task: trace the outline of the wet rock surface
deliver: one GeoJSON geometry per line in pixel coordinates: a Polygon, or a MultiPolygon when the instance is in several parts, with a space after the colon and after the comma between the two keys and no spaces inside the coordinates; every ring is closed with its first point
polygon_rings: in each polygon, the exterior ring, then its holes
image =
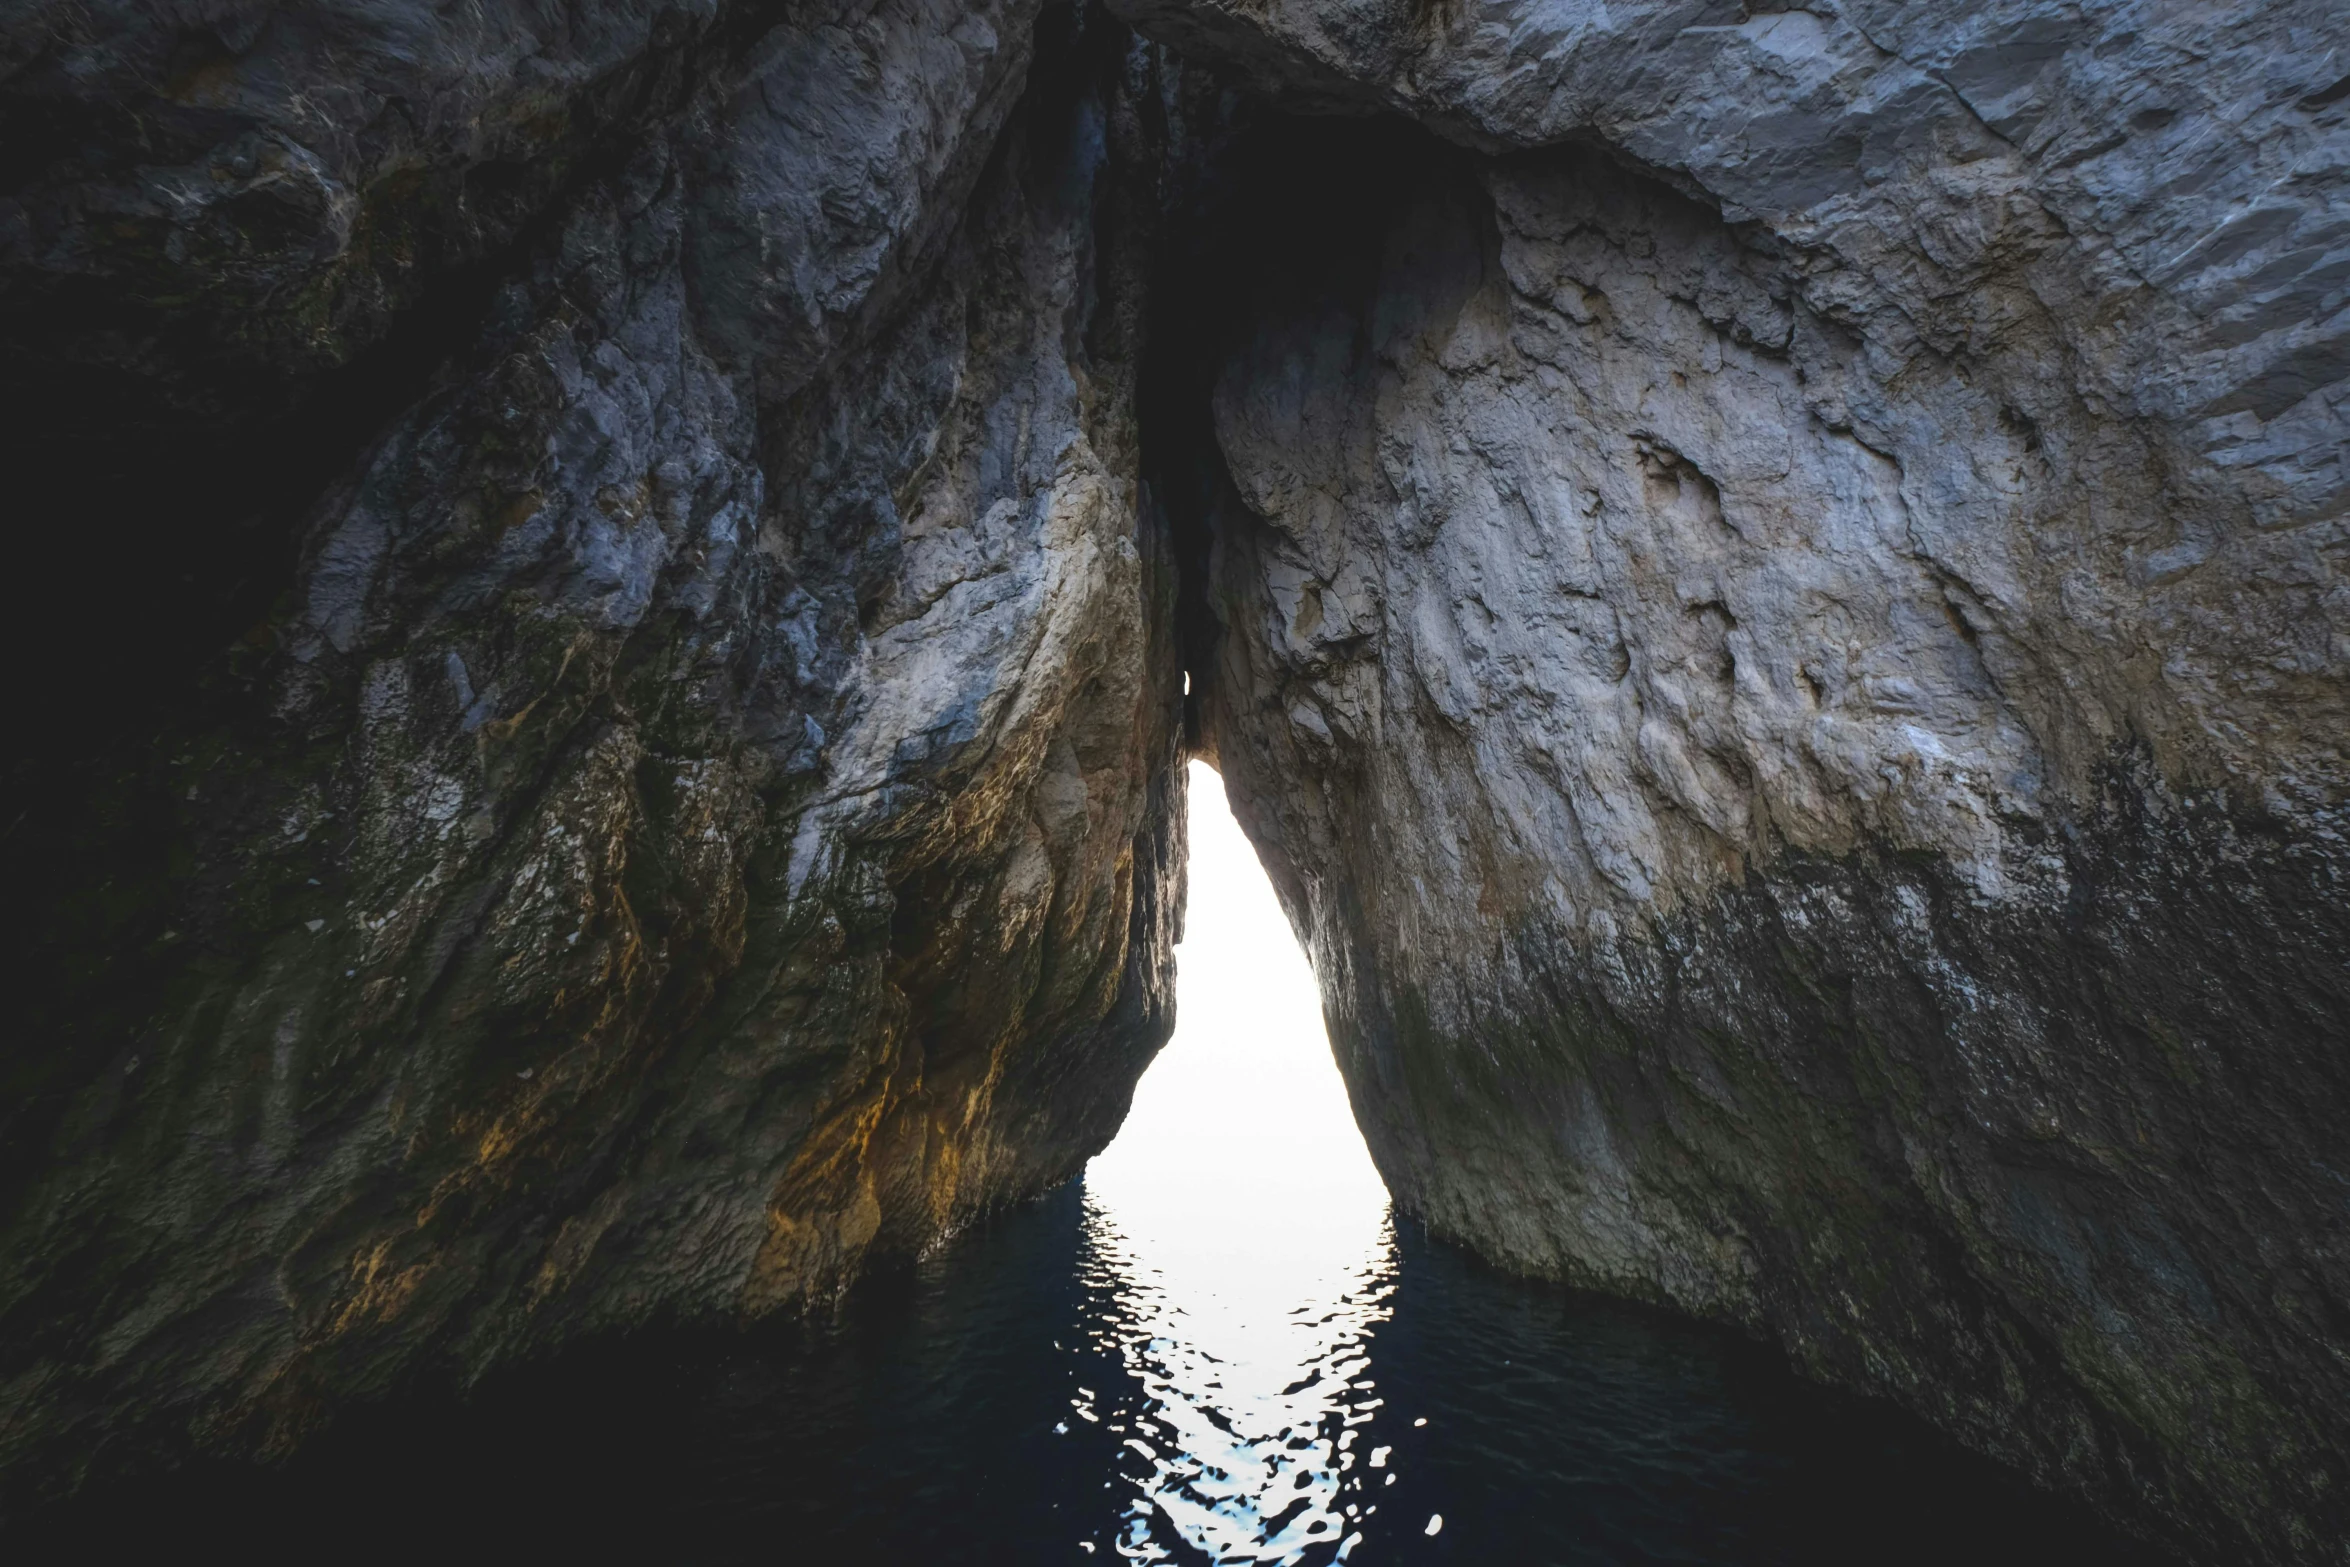
{"type": "Polygon", "coordinates": [[[155,7],[23,5],[0,28],[0,364],[26,602],[6,632],[23,687],[0,853],[21,910],[0,1116],[0,1475],[10,1504],[173,1453],[281,1451],[347,1402],[649,1322],[727,1320],[825,1299],[863,1265],[1066,1177],[1110,1136],[1169,1021],[1184,749],[1214,756],[1313,956],[1359,1120],[1399,1200],[1505,1264],[1744,1324],[1826,1379],[1897,1397],[1975,1445],[2215,1560],[2342,1561],[2350,1447],[2346,851],[2350,39],[2334,7],[1545,5],[1118,0],[1114,11],[1003,3],[155,7]]]}

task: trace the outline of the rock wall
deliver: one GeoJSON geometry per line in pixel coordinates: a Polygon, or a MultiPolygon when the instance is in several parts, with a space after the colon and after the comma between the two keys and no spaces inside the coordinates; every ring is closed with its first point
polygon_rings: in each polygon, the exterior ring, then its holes
{"type": "Polygon", "coordinates": [[[1713,1],[1113,0],[1117,14],[1037,0],[398,4],[58,0],[0,17],[0,365],[21,600],[0,631],[19,684],[0,856],[30,934],[11,948],[0,1116],[0,1500],[187,1450],[281,1450],[341,1403],[642,1323],[762,1312],[825,1298],[862,1264],[1069,1175],[1109,1137],[1169,1017],[1184,750],[1213,755],[1314,957],[1356,1111],[1398,1200],[1504,1263],[1734,1321],[2213,1561],[2341,1562],[2350,1535],[2347,814],[2350,35],[2336,5],[1851,4],[1766,12],[1713,1]]]}
{"type": "MultiPolygon", "coordinates": [[[[38,913],[13,993],[0,1258],[0,1462],[17,1497],[158,1452],[283,1448],[331,1406],[424,1376],[455,1379],[599,1328],[772,1309],[835,1289],[870,1251],[916,1249],[975,1210],[1063,1180],[1115,1132],[1135,1078],[1171,1024],[1170,941],[1180,902],[1179,672],[1170,651],[1173,569],[1139,512],[1132,384],[1160,151],[1142,114],[1155,59],[1112,22],[1033,4],[885,3],[775,11],[521,6],[470,13],[230,6],[161,27],[143,6],[53,8],[13,20],[9,111],[47,136],[37,177],[0,214],[22,463],[65,508],[92,452],[117,418],[168,453],[216,445],[243,458],[177,476],[217,513],[257,507],[255,560],[285,559],[225,656],[202,613],[111,628],[141,659],[78,672],[14,775],[11,884],[38,913]],[[346,441],[277,535],[266,511],[294,434],[346,441]],[[368,356],[408,332],[425,351],[368,356]]],[[[92,520],[131,557],[170,550],[172,480],[137,474],[101,491],[92,520]]],[[[188,595],[239,591],[190,566],[188,595]]]]}
{"type": "Polygon", "coordinates": [[[2344,905],[2350,594],[2343,572],[2350,254],[2344,23],[2315,8],[1891,8],[1757,14],[1700,6],[1127,4],[1137,24],[1293,109],[1357,116],[1308,124],[1238,109],[1188,312],[1202,349],[1182,380],[1211,413],[1163,459],[1209,581],[1190,601],[1196,742],[1213,754],[1313,956],[1358,1119],[1398,1200],[1509,1265],[1756,1326],[1824,1377],[1897,1396],[1968,1440],[2217,1560],[2341,1561],[2350,1532],[2342,1131],[2350,1116],[2350,909],[2344,905]]]}

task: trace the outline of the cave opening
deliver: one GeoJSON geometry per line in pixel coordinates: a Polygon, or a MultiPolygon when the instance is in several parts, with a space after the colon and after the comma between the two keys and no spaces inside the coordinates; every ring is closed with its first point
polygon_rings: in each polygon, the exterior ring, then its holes
{"type": "Polygon", "coordinates": [[[1277,1561],[1346,1540],[1369,1506],[1346,1433],[1375,1397],[1363,1380],[1370,1332],[1385,1319],[1396,1254],[1387,1195],[1356,1127],[1328,1047],[1313,976],[1213,770],[1189,763],[1188,910],[1178,961],[1177,1031],[1143,1077],[1119,1136],[1084,1175],[1084,1247],[1132,1314],[1118,1346],[1150,1409],[1152,1455],[1130,1479],[1119,1544],[1132,1552],[1172,1536],[1216,1560],[1277,1561]]]}
{"type": "MultiPolygon", "coordinates": [[[[1385,430],[1322,417],[1268,438],[1240,391],[1314,382],[1359,408],[1483,282],[1508,301],[1496,180],[1548,165],[1644,211],[1646,180],[1701,207],[1676,233],[1772,243],[1767,223],[1595,141],[1501,154],[1301,89],[1255,98],[1088,7],[1048,4],[1027,66],[987,66],[975,21],[935,78],[870,73],[892,115],[834,122],[808,108],[840,62],[747,10],[693,60],[668,43],[536,154],[545,210],[405,295],[397,330],[331,371],[254,357],[148,397],[74,333],[148,319],[133,287],[97,278],[0,300],[29,512],[85,524],[31,530],[26,578],[99,586],[30,596],[7,634],[27,678],[0,835],[42,933],[19,948],[23,1046],[0,1075],[0,1217],[34,1238],[0,1298],[4,1370],[113,1464],[134,1419],[244,1436],[193,1391],[300,1423],[383,1393],[285,1475],[216,1463],[172,1496],[97,1494],[58,1527],[320,1535],[408,1496],[399,1525],[448,1539],[470,1512],[674,1560],[765,1557],[779,1533],[835,1561],[1090,1558],[1288,1562],[1659,1557],[1743,1564],[1855,1554],[2125,1560],[2086,1524],[1900,1418],[1796,1384],[1776,1350],[1483,1268],[1442,1236],[1525,1261],[1524,1236],[1634,1234],[1687,1200],[1638,1299],[1698,1300],[1680,1263],[1772,1236],[1784,1340],[1823,1368],[1817,1298],[1849,1305],[1912,1197],[1941,1202],[1852,1103],[1939,1077],[1938,1032],[1894,1007],[1849,1052],[1749,1036],[1750,995],[1795,995],[1794,1016],[1862,1017],[1843,955],[1758,922],[1761,984],[1701,1025],[1707,969],[1654,947],[1666,1025],[1622,1024],[1539,926],[1424,966],[1478,1001],[1516,986],[1541,1028],[1414,1028],[1410,1099],[1538,1135],[1463,1139],[1450,1203],[1427,1202],[1364,1043],[1369,940],[1405,903],[1300,913],[1329,942],[1341,1044],[1396,1191],[1371,1166],[1283,900],[1410,832],[1507,895],[1580,852],[1580,816],[1489,839],[1359,784],[1378,765],[1465,751],[1474,726],[1349,730],[1310,691],[1349,662],[1389,715],[1411,696],[1396,620],[1343,618],[1345,567],[1391,547],[1404,566],[1351,601],[1376,609],[1476,554],[1439,506],[1316,555],[1293,547],[1325,520],[1268,487],[1382,498],[1309,460],[1438,490],[1452,456],[1407,472],[1385,430]],[[900,212],[811,392],[770,409],[740,367],[638,408],[589,376],[524,409],[484,370],[531,321],[607,368],[631,355],[582,302],[622,275],[653,343],[749,330],[664,225],[750,233],[771,209],[848,250],[900,212]],[[534,510],[487,505],[448,453],[382,464],[395,521],[480,524],[484,562],[422,554],[385,581],[407,607],[304,726],[265,703],[267,665],[330,524],[419,409],[465,447],[622,464],[567,493],[563,546],[502,544],[534,510]],[[986,662],[1052,605],[1010,597],[1059,537],[1015,522],[1088,521],[1141,580],[1051,561],[1102,613],[1061,665],[986,662]],[[1164,1030],[1179,776],[1190,778],[1190,936],[1176,959],[1181,1015],[1117,1138],[1076,1182],[1164,1030]],[[825,161],[916,103],[942,113],[936,181],[898,189],[898,155],[825,161]],[[646,195],[625,168],[693,99],[666,197],[571,245],[570,211],[646,195]],[[1078,695],[992,753],[978,717],[1034,669],[1078,695]],[[743,408],[770,422],[735,492],[698,467],[743,408]],[[1606,1098],[1659,1154],[1592,1172],[1606,1098]],[[668,621],[603,618],[611,584],[660,586],[668,621]],[[676,537],[656,549],[640,503],[677,480],[676,537]],[[1140,716],[1103,696],[1141,645],[1140,716]],[[1294,801],[1341,799],[1319,844],[1294,801]],[[271,776],[329,781],[280,811],[271,776]],[[731,148],[781,180],[734,183],[731,148]]],[[[2190,1276],[2170,1230],[2066,1229],[2071,1199],[2058,1120],[2033,1108],[2021,1177],[1966,1168],[2031,1202],[1987,1230],[2068,1266],[2190,1276]]],[[[1756,279],[1642,232],[1626,295],[1702,317],[1711,354],[1646,356],[1676,391],[1754,349],[1705,283],[1756,279]]],[[[1537,691],[1563,719],[1496,725],[1510,752],[1592,779],[1576,685],[1540,660],[1426,695],[1537,691]]],[[[1687,665],[1706,692],[1755,678],[1746,601],[1696,572],[1646,586],[1720,658],[1687,665]]],[[[1547,363],[1515,348],[1512,374],[1463,402],[1479,450],[1548,453],[1569,427],[1490,420],[1547,363]]],[[[1949,1420],[1950,1316],[1900,1309],[1925,1337],[1906,1396],[1949,1420]]],[[[1920,601],[1981,664],[2000,639],[1961,577],[1920,601]]],[[[1490,582],[1576,537],[1526,507],[1496,534],[1490,582]]],[[[1545,270],[1523,304],[1601,321],[1605,294],[1545,270]]],[[[1512,630],[1613,622],[1605,594],[1562,591],[1512,630]]],[[[1706,504],[1658,492],[1730,548],[1719,484],[1660,443],[1706,504]]],[[[1971,1313],[1990,1246],[1933,1253],[1971,1313]]],[[[2164,1070],[2209,1072],[2205,1042],[2161,1017],[2164,1070]]],[[[1803,418],[1844,411],[1841,364],[1816,357],[1803,418]]],[[[1590,639],[1608,685],[1633,676],[1636,637],[1590,639]]],[[[2026,1426],[1995,1409],[1955,1423],[1995,1452],[2026,1426]]],[[[1485,598],[1428,596],[1438,629],[1477,626],[1485,598]]],[[[1808,734],[1844,694],[1802,665],[1808,734]]],[[[1843,885],[1809,866],[1783,907],[1819,906],[1843,885]]],[[[2324,1116],[2255,1115],[2263,1149],[2324,1116]]],[[[1665,770],[1645,722],[1620,754],[1665,770]]],[[[2324,1059],[2246,1077],[2322,1083],[2324,1059]]],[[[2047,462],[2036,418],[1998,423],[2047,462]]],[[[2204,1292],[2190,1345],[2231,1301],[2204,1292]]],[[[2180,898],[2176,929],[2219,928],[2180,898]]]]}
{"type": "Polygon", "coordinates": [[[1221,778],[1208,763],[1188,763],[1189,812],[1186,927],[1177,949],[1179,1015],[1175,1034],[1142,1078],[1118,1138],[1088,1167],[1087,1184],[1102,1200],[1131,1205],[1155,1201],[1169,1182],[1199,1183],[1185,1207],[1241,1206],[1260,1174],[1317,1201],[1315,1209],[1384,1207],[1386,1196],[1349,1110],[1342,1081],[1330,1056],[1313,975],[1252,847],[1226,802],[1221,778]]]}

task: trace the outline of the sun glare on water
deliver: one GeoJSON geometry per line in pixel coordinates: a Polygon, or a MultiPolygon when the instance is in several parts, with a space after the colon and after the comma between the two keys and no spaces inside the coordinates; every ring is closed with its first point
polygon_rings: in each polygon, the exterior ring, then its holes
{"type": "MultiPolygon", "coordinates": [[[[1103,1328],[1147,1395],[1126,1445],[1143,1458],[1148,1477],[1130,1503],[1118,1549],[1133,1561],[1172,1560],[1171,1536],[1222,1562],[1275,1563],[1346,1558],[1371,1493],[1356,1430],[1379,1404],[1368,1370],[1366,1331],[1385,1316],[1394,1259],[1387,1196],[1367,1155],[1326,1042],[1313,976],[1213,770],[1191,764],[1189,902],[1178,960],[1178,1029],[1144,1078],[1119,1138],[1086,1172],[1088,1270],[1118,1301],[1103,1328]]],[[[1072,1413],[1081,1420],[1106,1418],[1081,1395],[1072,1413]]]]}

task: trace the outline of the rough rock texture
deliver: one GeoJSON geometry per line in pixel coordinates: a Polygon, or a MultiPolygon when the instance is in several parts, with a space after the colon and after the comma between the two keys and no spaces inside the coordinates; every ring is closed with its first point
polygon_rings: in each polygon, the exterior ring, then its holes
{"type": "Polygon", "coordinates": [[[1137,25],[1298,108],[1402,111],[1449,141],[1366,121],[1236,129],[1192,312],[1213,425],[1165,461],[1213,538],[1189,654],[1211,668],[1195,720],[1313,953],[1356,1111],[1392,1189],[1439,1228],[1515,1265],[1757,1326],[1822,1375],[1893,1394],[1979,1445],[2220,1560],[2350,1561],[2350,906],[2345,899],[2350,670],[2344,455],[2350,451],[2350,31],[2337,7],[1872,6],[1749,15],[1722,5],[1126,4],[1137,25]]]}
{"type": "MultiPolygon", "coordinates": [[[[118,414],[174,450],[216,442],[270,468],[291,428],[345,433],[337,471],[286,534],[283,586],[225,657],[192,620],[121,629],[147,662],[85,730],[56,719],[10,813],[11,880],[42,913],[13,990],[0,1237],[0,1465],[19,1494],[156,1451],[282,1447],[330,1405],[422,1375],[457,1377],[604,1326],[768,1309],[834,1288],[874,1248],[915,1249],[972,1211],[1062,1180],[1107,1139],[1171,1017],[1169,941],[1180,894],[1179,677],[1165,549],[1140,523],[1132,395],[1157,146],[1136,111],[1153,63],[1114,22],[1034,5],[890,1],[739,14],[621,7],[216,7],[161,26],[149,6],[55,7],[10,18],[9,149],[40,160],[0,219],[10,371],[36,437],[95,447],[118,414]],[[437,332],[446,358],[364,362],[370,338],[437,332]],[[477,259],[488,281],[442,311],[402,309],[477,259]],[[337,363],[409,383],[348,392],[337,363]]],[[[163,529],[130,505],[138,480],[106,492],[95,521],[135,546],[163,529]]],[[[201,482],[259,493],[275,480],[223,464],[201,482]]]]}
{"type": "Polygon", "coordinates": [[[1358,1116],[1399,1199],[1504,1262],[1735,1321],[2214,1561],[2350,1561],[2350,901],[2344,887],[2350,724],[2350,29],[2338,4],[1846,3],[1775,13],[1707,0],[1113,0],[1120,15],[1033,0],[28,3],[0,14],[0,374],[19,598],[0,630],[17,697],[0,854],[17,909],[0,1105],[0,1501],[162,1453],[283,1447],[338,1403],[643,1322],[779,1309],[1072,1170],[1110,1135],[1168,1017],[1184,745],[1215,756],[1315,957],[1358,1116]]]}

